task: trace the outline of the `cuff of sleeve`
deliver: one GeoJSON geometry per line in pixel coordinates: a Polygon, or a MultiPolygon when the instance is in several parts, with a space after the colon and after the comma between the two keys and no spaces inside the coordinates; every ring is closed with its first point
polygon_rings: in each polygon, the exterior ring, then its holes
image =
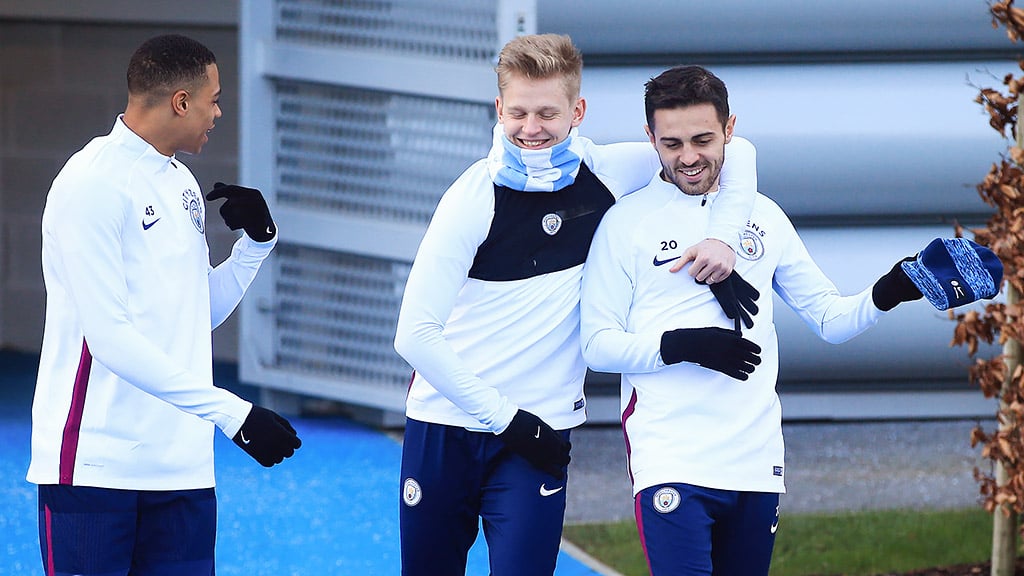
{"type": "Polygon", "coordinates": [[[236,242],[234,248],[247,257],[253,257],[261,260],[267,257],[271,252],[275,246],[279,238],[279,234],[275,234],[273,238],[265,242],[258,242],[252,239],[243,233],[236,242]]]}
{"type": "Polygon", "coordinates": [[[735,251],[740,250],[740,234],[733,235],[719,231],[711,230],[707,238],[710,239],[721,241],[735,251]]]}
{"type": "Polygon", "coordinates": [[[252,409],[252,403],[239,399],[241,403],[237,411],[233,409],[232,414],[220,413],[215,423],[229,439],[232,439],[238,432],[252,409]]]}
{"type": "Polygon", "coordinates": [[[864,303],[863,306],[867,310],[867,314],[871,321],[876,321],[891,312],[891,310],[880,310],[874,302],[873,293],[873,286],[869,286],[868,288],[862,291],[860,295],[864,303]]]}
{"type": "Polygon", "coordinates": [[[513,418],[519,409],[518,406],[509,402],[506,402],[504,407],[496,413],[489,428],[496,435],[504,432],[510,424],[513,418]]]}

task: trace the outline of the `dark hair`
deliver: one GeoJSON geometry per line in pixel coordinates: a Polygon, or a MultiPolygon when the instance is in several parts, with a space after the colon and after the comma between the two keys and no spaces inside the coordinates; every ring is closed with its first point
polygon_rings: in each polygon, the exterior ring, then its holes
{"type": "Polygon", "coordinates": [[[724,82],[705,68],[698,66],[689,66],[677,66],[665,71],[645,84],[645,108],[647,124],[654,129],[654,111],[661,109],[672,109],[708,103],[713,105],[724,128],[730,116],[727,90],[724,82]]]}
{"type": "Polygon", "coordinates": [[[185,36],[172,34],[154,37],[143,43],[132,56],[127,71],[127,82],[129,94],[157,97],[169,94],[181,88],[191,89],[202,80],[207,78],[207,66],[216,63],[216,57],[206,46],[185,36]]]}

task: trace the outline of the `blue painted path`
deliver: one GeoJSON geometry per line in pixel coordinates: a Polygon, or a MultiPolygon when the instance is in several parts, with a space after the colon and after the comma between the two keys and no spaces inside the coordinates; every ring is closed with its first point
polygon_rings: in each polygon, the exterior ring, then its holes
{"type": "MultiPolygon", "coordinates": [[[[244,575],[288,576],[335,575],[383,576],[400,574],[398,511],[400,445],[382,433],[343,418],[303,418],[291,419],[304,444],[292,459],[272,469],[263,469],[220,433],[215,440],[219,509],[217,576],[244,575]]],[[[24,480],[29,458],[30,405],[37,360],[34,356],[0,351],[0,535],[0,575],[41,574],[35,512],[35,487],[24,480]]],[[[589,576],[598,574],[563,552],[559,558],[555,576],[589,576]]],[[[488,575],[486,547],[481,536],[471,552],[467,575],[488,575]]],[[[217,366],[217,382],[252,400],[254,389],[236,384],[234,366],[217,366]]]]}

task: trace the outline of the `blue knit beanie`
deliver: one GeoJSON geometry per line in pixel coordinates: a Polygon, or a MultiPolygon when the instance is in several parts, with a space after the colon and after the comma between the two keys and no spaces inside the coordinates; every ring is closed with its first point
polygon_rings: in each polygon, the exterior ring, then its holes
{"type": "Polygon", "coordinates": [[[1003,274],[1003,266],[997,256],[989,249],[965,238],[937,238],[929,243],[914,259],[902,263],[902,269],[921,292],[937,309],[942,310],[971,303],[979,299],[991,299],[999,292],[1003,274]]]}

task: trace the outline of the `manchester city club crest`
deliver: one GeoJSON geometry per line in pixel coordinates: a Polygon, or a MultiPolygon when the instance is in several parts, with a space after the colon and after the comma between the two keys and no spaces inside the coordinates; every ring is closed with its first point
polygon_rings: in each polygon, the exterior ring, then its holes
{"type": "Polygon", "coordinates": [[[195,227],[200,234],[204,234],[205,226],[205,209],[204,204],[199,194],[190,188],[186,188],[182,196],[184,209],[189,212],[190,218],[195,227]]]}
{"type": "Polygon", "coordinates": [[[758,234],[754,231],[748,229],[743,232],[740,239],[740,249],[736,252],[743,258],[750,261],[755,261],[761,258],[764,254],[764,247],[763,242],[758,234]]]}
{"type": "Polygon", "coordinates": [[[403,500],[406,505],[411,507],[417,505],[420,501],[422,497],[422,493],[421,488],[417,481],[412,478],[407,478],[404,483],[403,488],[403,500]]]}
{"type": "Polygon", "coordinates": [[[552,236],[558,233],[562,225],[563,221],[562,217],[555,213],[549,213],[542,218],[542,227],[545,233],[552,236]]]}
{"type": "Polygon", "coordinates": [[[663,514],[672,512],[679,506],[681,498],[679,493],[676,489],[669,487],[664,487],[655,492],[653,499],[653,505],[656,511],[663,514]]]}

